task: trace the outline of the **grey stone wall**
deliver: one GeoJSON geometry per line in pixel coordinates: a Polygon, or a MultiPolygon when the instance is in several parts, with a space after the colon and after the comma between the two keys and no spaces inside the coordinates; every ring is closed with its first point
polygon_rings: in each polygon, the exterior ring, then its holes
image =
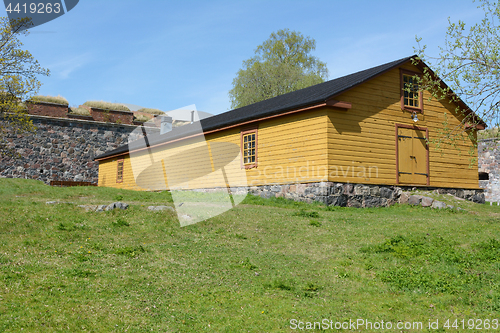
{"type": "MultiPolygon", "coordinates": [[[[134,130],[136,126],[75,119],[56,118],[32,115],[31,118],[37,129],[35,133],[17,134],[14,130],[10,129],[6,136],[9,148],[13,148],[19,157],[0,157],[0,177],[37,179],[48,183],[52,180],[73,181],[81,181],[97,183],[98,177],[98,162],[92,159],[105,152],[127,143],[129,134],[134,130]]],[[[8,120],[0,119],[2,123],[8,120]]]]}
{"type": "Polygon", "coordinates": [[[488,174],[488,180],[479,180],[479,186],[485,190],[485,196],[487,201],[494,202],[500,202],[500,141],[497,139],[486,139],[479,142],[478,147],[478,169],[479,173],[484,173],[488,174]]]}
{"type": "Polygon", "coordinates": [[[249,188],[250,193],[264,198],[281,197],[297,201],[309,202],[318,201],[326,205],[340,206],[345,207],[383,207],[390,206],[396,203],[406,203],[408,199],[407,191],[419,189],[427,191],[433,191],[439,194],[451,194],[460,198],[479,203],[485,203],[484,194],[482,190],[465,190],[461,189],[401,187],[395,186],[354,184],[348,183],[320,182],[318,183],[311,183],[287,185],[277,185],[255,186],[249,188]]]}

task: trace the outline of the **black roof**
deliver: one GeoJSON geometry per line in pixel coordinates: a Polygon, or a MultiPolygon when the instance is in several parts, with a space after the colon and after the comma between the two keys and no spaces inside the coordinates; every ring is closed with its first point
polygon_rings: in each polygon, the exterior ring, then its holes
{"type": "MultiPolygon", "coordinates": [[[[407,62],[417,56],[414,55],[345,76],[308,87],[249,105],[206,118],[201,120],[199,124],[191,124],[175,128],[171,131],[162,135],[158,134],[148,136],[149,145],[151,146],[195,134],[200,132],[200,124],[203,131],[205,132],[237,124],[303,107],[325,102],[328,99],[377,76],[391,69],[401,65],[407,62]]],[[[100,159],[128,152],[128,145],[124,145],[96,157],[95,159],[100,159]]]]}

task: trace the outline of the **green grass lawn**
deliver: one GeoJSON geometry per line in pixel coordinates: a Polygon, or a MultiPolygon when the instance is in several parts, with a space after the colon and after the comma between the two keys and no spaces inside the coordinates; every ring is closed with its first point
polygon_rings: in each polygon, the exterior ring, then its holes
{"type": "MultiPolygon", "coordinates": [[[[327,319],[337,322],[361,318],[374,322],[423,322],[423,330],[404,329],[395,331],[442,331],[446,320],[500,319],[500,207],[457,202],[466,211],[438,210],[404,205],[378,209],[328,208],[318,205],[249,197],[234,209],[203,222],[181,228],[174,211],[150,212],[145,208],[150,205],[172,205],[169,193],[149,193],[91,187],[53,188],[31,180],[0,179],[0,332],[147,332],[294,332],[289,321],[316,322],[327,319]],[[77,204],[107,204],[118,200],[130,204],[129,209],[104,212],[86,212],[77,204]],[[427,330],[428,321],[439,321],[440,330],[427,330]]],[[[483,330],[450,328],[450,332],[483,330]]],[[[378,331],[359,327],[356,331],[378,331]]]]}

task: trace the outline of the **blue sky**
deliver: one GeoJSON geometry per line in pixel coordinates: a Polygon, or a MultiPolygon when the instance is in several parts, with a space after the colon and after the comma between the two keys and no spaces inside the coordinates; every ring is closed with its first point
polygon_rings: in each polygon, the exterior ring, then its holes
{"type": "Polygon", "coordinates": [[[470,24],[480,21],[484,13],[471,0],[397,1],[363,1],[359,0],[343,1],[253,0],[239,1],[91,0],[80,0],[79,4],[68,13],[52,21],[31,29],[31,34],[21,40],[43,67],[50,69],[52,76],[40,78],[43,84],[39,94],[64,96],[75,106],[90,100],[129,103],[168,111],[195,104],[198,110],[217,114],[228,110],[230,106],[228,94],[233,80],[243,61],[254,55],[254,49],[276,31],[285,27],[316,39],[317,48],[312,54],[327,63],[331,79],[411,55],[416,44],[415,35],[422,37],[430,54],[437,55],[439,45],[443,44],[449,16],[454,22],[460,19],[470,24]]]}

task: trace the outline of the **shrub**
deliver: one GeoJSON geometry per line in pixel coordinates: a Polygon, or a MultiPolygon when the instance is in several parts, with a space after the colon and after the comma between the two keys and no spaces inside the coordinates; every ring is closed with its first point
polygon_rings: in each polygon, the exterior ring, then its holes
{"type": "Polygon", "coordinates": [[[142,108],[136,111],[141,112],[148,113],[152,114],[157,115],[164,115],[165,113],[165,112],[158,109],[150,108],[142,108]]]}
{"type": "Polygon", "coordinates": [[[85,108],[81,107],[70,107],[69,112],[71,114],[86,116],[90,116],[91,115],[89,110],[85,108]]]}
{"type": "Polygon", "coordinates": [[[83,104],[83,105],[87,106],[104,110],[128,111],[130,111],[130,109],[126,106],[122,104],[118,103],[114,103],[102,101],[88,101],[83,104]]]}
{"type": "Polygon", "coordinates": [[[320,227],[321,226],[321,222],[315,220],[311,220],[309,223],[309,225],[317,227],[320,227]]]}
{"type": "Polygon", "coordinates": [[[320,216],[318,212],[314,211],[309,212],[304,209],[300,209],[299,211],[293,214],[293,216],[305,217],[310,218],[319,218],[320,216]]]}
{"type": "Polygon", "coordinates": [[[51,96],[49,95],[45,96],[39,95],[35,95],[37,96],[33,96],[30,100],[30,102],[45,102],[59,104],[65,105],[69,105],[68,100],[65,98],[59,95],[57,96],[51,96]]]}

